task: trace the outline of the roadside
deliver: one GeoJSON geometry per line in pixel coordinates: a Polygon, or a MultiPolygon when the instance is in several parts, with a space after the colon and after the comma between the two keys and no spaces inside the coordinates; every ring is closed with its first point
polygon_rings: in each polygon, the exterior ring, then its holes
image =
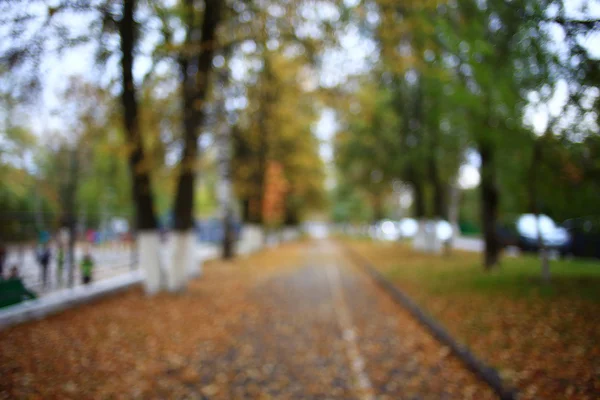
{"type": "Polygon", "coordinates": [[[562,260],[552,262],[553,284],[545,287],[540,280],[539,260],[529,256],[505,259],[498,271],[485,274],[481,268],[479,254],[457,251],[448,256],[422,254],[413,251],[408,245],[359,241],[344,241],[354,250],[365,257],[387,277],[437,319],[458,339],[469,346],[474,353],[499,369],[502,376],[509,384],[520,389],[521,398],[594,398],[600,391],[600,347],[597,340],[600,335],[600,320],[596,317],[600,296],[600,266],[597,262],[562,260]]]}
{"type": "MultiPolygon", "coordinates": [[[[83,256],[85,250],[89,251],[95,263],[93,271],[93,282],[100,282],[122,276],[130,275],[131,271],[139,271],[136,243],[110,241],[100,244],[92,245],[88,243],[80,242],[75,247],[74,288],[83,286],[79,262],[83,256]]],[[[73,288],[67,288],[67,265],[63,265],[62,282],[59,278],[57,256],[55,247],[51,247],[51,261],[48,268],[47,279],[47,285],[43,286],[41,265],[37,262],[36,247],[32,245],[24,245],[22,246],[10,246],[5,264],[7,269],[14,265],[18,267],[19,275],[26,287],[42,297],[59,292],[71,291],[73,288]]],[[[262,231],[257,227],[250,225],[245,225],[242,230],[241,235],[236,244],[236,252],[240,254],[247,254],[259,250],[263,245],[262,231]]],[[[196,259],[200,264],[204,261],[216,258],[220,255],[220,244],[211,242],[195,241],[195,248],[196,259]]],[[[167,240],[161,244],[158,254],[164,266],[170,257],[169,252],[171,248],[167,240]]],[[[271,241],[273,245],[282,241],[288,241],[298,236],[297,230],[290,229],[283,231],[279,241],[271,241]]]]}
{"type": "MultiPolygon", "coordinates": [[[[48,268],[47,279],[47,286],[43,286],[41,267],[37,261],[36,250],[35,246],[10,246],[6,263],[7,270],[10,266],[17,266],[20,276],[26,286],[41,296],[58,291],[67,287],[67,266],[63,265],[62,282],[59,281],[57,261],[55,248],[51,248],[51,261],[48,268]]],[[[96,265],[94,269],[94,280],[98,281],[112,278],[136,269],[136,256],[135,251],[129,243],[112,242],[100,245],[90,245],[79,243],[75,248],[75,258],[78,262],[82,257],[85,249],[89,249],[96,265]]],[[[82,282],[80,267],[77,261],[74,272],[74,286],[80,286],[82,282]]]]}

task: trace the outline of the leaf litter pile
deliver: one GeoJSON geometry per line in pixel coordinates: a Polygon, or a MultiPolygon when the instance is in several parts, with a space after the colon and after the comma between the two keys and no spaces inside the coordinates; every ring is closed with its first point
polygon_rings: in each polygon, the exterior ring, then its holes
{"type": "MultiPolygon", "coordinates": [[[[484,272],[479,269],[479,255],[457,252],[448,259],[441,256],[416,253],[406,246],[358,241],[351,241],[345,243],[366,258],[422,307],[442,323],[456,339],[464,343],[479,357],[498,369],[505,382],[519,389],[519,399],[600,399],[600,321],[597,302],[583,296],[542,296],[536,293],[518,296],[510,295],[507,291],[484,287],[476,288],[458,280],[465,278],[462,269],[471,268],[466,275],[476,277],[484,272]],[[455,271],[457,277],[453,278],[447,271],[455,271]]],[[[560,288],[561,282],[554,282],[555,287],[560,288]]]]}
{"type": "Polygon", "coordinates": [[[381,292],[332,245],[305,242],[286,245],[231,262],[216,261],[206,264],[204,276],[192,281],[187,292],[179,295],[162,294],[149,298],[138,288],[38,321],[0,331],[0,398],[134,398],[275,399],[364,398],[367,393],[381,399],[412,398],[493,398],[490,389],[478,380],[422,327],[381,292]],[[348,329],[354,329],[360,362],[349,356],[348,329]],[[340,307],[348,307],[351,327],[340,325],[340,307]],[[363,371],[371,385],[367,388],[358,388],[357,369],[363,371]],[[339,272],[339,279],[333,283],[328,277],[333,268],[339,272]],[[342,300],[334,302],[334,286],[339,286],[342,300]]]}

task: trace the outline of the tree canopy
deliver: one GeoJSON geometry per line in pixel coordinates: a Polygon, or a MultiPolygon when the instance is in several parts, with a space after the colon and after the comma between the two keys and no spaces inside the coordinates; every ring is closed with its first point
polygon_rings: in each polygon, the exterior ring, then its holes
{"type": "Polygon", "coordinates": [[[497,224],[510,213],[543,212],[559,221],[587,214],[598,214],[598,128],[599,82],[598,63],[590,43],[597,39],[599,22],[585,1],[580,10],[561,0],[473,0],[406,2],[367,0],[358,2],[310,1],[285,2],[228,0],[144,1],[60,1],[49,5],[42,1],[30,0],[19,5],[3,6],[2,85],[4,132],[0,158],[2,202],[14,210],[52,209],[60,214],[60,188],[70,181],[78,214],[99,215],[107,212],[134,215],[138,229],[155,229],[159,220],[182,232],[194,227],[194,218],[217,212],[220,175],[218,146],[229,147],[235,207],[245,221],[266,224],[264,212],[273,175],[286,184],[279,189],[282,214],[276,224],[297,224],[314,210],[330,206],[336,220],[380,219],[386,215],[394,183],[410,190],[414,217],[449,219],[452,194],[458,184],[462,166],[469,162],[480,170],[479,198],[465,192],[465,201],[475,202],[480,215],[466,211],[461,219],[482,228],[486,243],[485,265],[492,266],[498,262],[497,224]],[[37,107],[46,108],[54,69],[78,51],[91,56],[77,79],[65,78],[61,88],[65,94],[48,118],[63,125],[50,128],[24,117],[37,107]],[[324,108],[335,110],[336,135],[325,144],[315,131],[324,108]],[[333,173],[319,154],[324,144],[333,146],[333,173]],[[325,186],[327,176],[337,186],[327,197],[325,186]],[[560,188],[562,196],[551,195],[560,188]]]}

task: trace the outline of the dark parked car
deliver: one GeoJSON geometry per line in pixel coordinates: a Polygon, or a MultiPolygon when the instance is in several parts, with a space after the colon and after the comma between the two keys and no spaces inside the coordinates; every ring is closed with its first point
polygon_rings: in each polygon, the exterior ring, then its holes
{"type": "Polygon", "coordinates": [[[556,225],[552,219],[545,215],[540,215],[538,219],[534,214],[522,214],[516,218],[512,219],[499,225],[496,232],[503,247],[511,246],[515,246],[524,252],[538,252],[540,247],[540,242],[538,232],[540,230],[544,246],[549,249],[560,252],[561,256],[570,252],[570,245],[571,241],[569,233],[565,228],[556,225]]]}
{"type": "Polygon", "coordinates": [[[590,216],[571,219],[564,222],[563,226],[569,233],[571,239],[568,251],[570,254],[576,257],[591,257],[600,259],[600,216],[590,216]]]}

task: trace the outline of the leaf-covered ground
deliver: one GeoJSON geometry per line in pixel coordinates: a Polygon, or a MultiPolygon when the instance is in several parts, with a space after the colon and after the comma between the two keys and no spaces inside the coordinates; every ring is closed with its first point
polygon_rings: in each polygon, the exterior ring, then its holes
{"type": "Polygon", "coordinates": [[[89,398],[318,399],[325,398],[356,399],[494,398],[490,389],[479,381],[422,327],[394,303],[344,257],[340,250],[328,242],[291,244],[230,263],[214,262],[205,266],[205,276],[192,282],[187,293],[174,296],[165,294],[148,299],[139,288],[47,318],[0,332],[0,398],[89,398]]]}
{"type": "Polygon", "coordinates": [[[553,283],[548,287],[540,281],[539,261],[532,257],[505,258],[499,271],[484,273],[480,265],[480,255],[458,251],[448,256],[427,255],[415,252],[407,245],[361,241],[351,241],[345,243],[367,258],[402,289],[445,325],[452,334],[471,348],[477,355],[498,368],[506,381],[521,390],[521,398],[570,399],[597,399],[600,395],[600,262],[552,261],[553,283]]]}

